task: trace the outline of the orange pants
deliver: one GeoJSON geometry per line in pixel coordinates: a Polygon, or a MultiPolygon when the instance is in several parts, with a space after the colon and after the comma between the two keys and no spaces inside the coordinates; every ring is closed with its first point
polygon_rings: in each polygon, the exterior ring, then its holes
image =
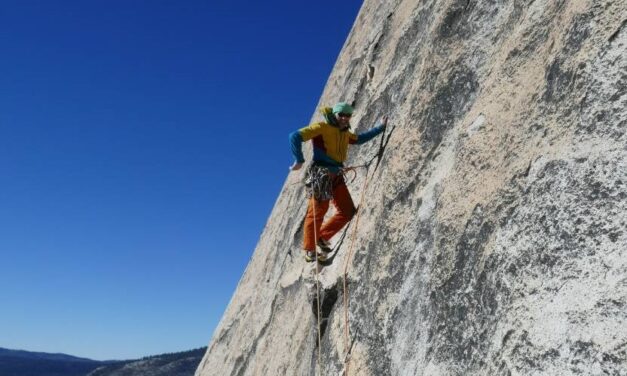
{"type": "Polygon", "coordinates": [[[333,196],[332,200],[321,201],[310,198],[308,204],[304,227],[304,236],[303,247],[305,251],[312,251],[316,250],[315,235],[320,239],[328,240],[339,231],[351,220],[356,211],[353,201],[342,176],[337,176],[333,184],[333,196]],[[323,224],[324,217],[329,207],[329,201],[332,201],[337,212],[323,224]],[[314,222],[314,206],[315,208],[315,225],[314,222]]]}

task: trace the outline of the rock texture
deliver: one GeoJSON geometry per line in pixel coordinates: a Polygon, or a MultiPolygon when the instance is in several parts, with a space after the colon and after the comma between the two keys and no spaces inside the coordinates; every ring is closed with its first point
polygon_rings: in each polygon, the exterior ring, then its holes
{"type": "Polygon", "coordinates": [[[627,2],[620,0],[365,0],[320,101],[320,105],[343,100],[356,103],[356,131],[368,130],[385,113],[391,118],[387,132],[376,141],[351,149],[349,165],[369,164],[349,186],[357,203],[364,194],[358,217],[334,242],[337,252],[332,264],[319,271],[322,322],[318,325],[310,264],[305,264],[300,250],[306,197],[296,172],[288,177],[251,260],[195,375],[627,375],[627,2]],[[342,286],[346,267],[348,294],[342,286]],[[348,321],[348,343],[344,333],[348,321]]]}

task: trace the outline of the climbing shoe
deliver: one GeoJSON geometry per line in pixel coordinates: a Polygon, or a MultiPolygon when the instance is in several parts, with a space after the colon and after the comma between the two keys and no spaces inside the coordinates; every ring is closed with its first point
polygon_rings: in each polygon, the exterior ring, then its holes
{"type": "Polygon", "coordinates": [[[311,262],[315,261],[316,257],[314,251],[305,251],[305,261],[307,262],[311,262]]]}
{"type": "Polygon", "coordinates": [[[323,262],[327,261],[328,257],[328,256],[332,251],[331,247],[329,242],[321,238],[320,238],[317,243],[319,249],[318,254],[318,260],[319,262],[323,262]]]}
{"type": "Polygon", "coordinates": [[[328,260],[328,252],[321,251],[319,252],[318,253],[318,262],[324,263],[325,262],[328,260]]]}
{"type": "Polygon", "coordinates": [[[317,244],[321,251],[327,254],[332,252],[332,250],[331,246],[329,242],[321,238],[320,238],[317,243],[317,244]]]}

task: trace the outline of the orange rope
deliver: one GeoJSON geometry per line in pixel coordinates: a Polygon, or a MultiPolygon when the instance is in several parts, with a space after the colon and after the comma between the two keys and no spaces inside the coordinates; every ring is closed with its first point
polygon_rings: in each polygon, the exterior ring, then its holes
{"type": "MultiPolygon", "coordinates": [[[[317,249],[314,248],[315,258],[315,266],[314,264],[315,272],[316,287],[317,297],[317,316],[318,338],[318,376],[321,371],[321,327],[320,318],[321,314],[320,309],[320,289],[319,284],[318,261],[318,254],[317,249]]],[[[314,236],[315,248],[317,245],[317,232],[316,209],[316,200],[315,193],[312,197],[312,205],[314,221],[314,236]]]]}
{"type": "MultiPolygon", "coordinates": [[[[362,189],[358,208],[355,218],[355,226],[352,232],[348,258],[346,260],[344,268],[343,289],[344,290],[343,297],[345,310],[344,315],[345,325],[344,329],[345,355],[344,365],[345,371],[344,375],[348,375],[350,362],[349,357],[350,353],[349,344],[350,335],[349,330],[348,301],[348,290],[347,281],[349,264],[353,253],[354,247],[353,247],[356,236],[360,215],[368,183],[368,171],[367,171],[362,189]]],[[[320,290],[318,265],[318,254],[317,249],[314,249],[315,255],[315,277],[316,283],[317,305],[318,346],[318,355],[317,360],[318,364],[318,375],[321,371],[321,322],[320,318],[321,314],[320,309],[320,290]]],[[[314,241],[316,245],[318,241],[317,230],[316,205],[315,195],[312,195],[312,204],[314,224],[314,241]]],[[[363,167],[367,169],[367,165],[361,166],[343,168],[343,172],[355,171],[358,168],[363,167]]]]}
{"type": "Polygon", "coordinates": [[[368,182],[368,172],[367,170],[360,198],[360,202],[358,208],[355,219],[355,225],[351,237],[351,243],[349,249],[349,253],[344,266],[343,287],[344,317],[345,324],[344,327],[345,363],[344,367],[345,371],[343,375],[348,376],[350,361],[349,357],[350,353],[349,343],[350,337],[349,327],[348,302],[348,289],[347,282],[349,265],[353,254],[355,240],[357,232],[359,220],[359,217],[363,207],[363,203],[368,182]]]}

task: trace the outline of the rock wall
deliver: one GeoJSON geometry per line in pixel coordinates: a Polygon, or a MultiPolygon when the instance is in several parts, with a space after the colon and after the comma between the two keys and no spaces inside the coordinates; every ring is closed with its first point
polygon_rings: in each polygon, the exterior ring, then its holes
{"type": "Polygon", "coordinates": [[[627,375],[627,2],[620,0],[365,0],[321,98],[320,105],[343,100],[355,103],[356,113],[352,121],[358,132],[368,129],[384,114],[391,116],[387,132],[377,140],[351,149],[349,165],[369,164],[350,184],[360,215],[334,241],[336,256],[319,274],[322,322],[318,325],[312,265],[304,263],[301,248],[305,195],[298,172],[289,175],[244,275],[195,375],[627,375]],[[342,287],[346,267],[348,294],[342,287]]]}

